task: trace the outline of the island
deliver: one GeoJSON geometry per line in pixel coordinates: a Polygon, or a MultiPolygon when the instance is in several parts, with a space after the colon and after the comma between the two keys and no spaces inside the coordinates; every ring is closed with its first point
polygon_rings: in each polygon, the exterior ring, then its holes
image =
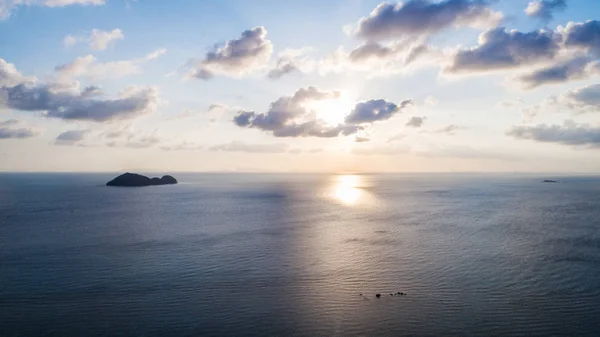
{"type": "Polygon", "coordinates": [[[160,185],[164,185],[177,184],[177,180],[173,177],[169,175],[165,175],[160,178],[155,177],[151,178],[141,175],[128,172],[120,175],[107,183],[106,182],[106,186],[131,187],[154,186],[160,185]]]}
{"type": "Polygon", "coordinates": [[[551,180],[547,179],[542,181],[544,183],[557,183],[559,182],[555,180],[551,180]]]}

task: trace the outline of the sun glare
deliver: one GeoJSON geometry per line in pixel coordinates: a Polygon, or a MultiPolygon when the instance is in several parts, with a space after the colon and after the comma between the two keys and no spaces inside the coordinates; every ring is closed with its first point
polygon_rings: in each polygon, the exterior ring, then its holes
{"type": "Polygon", "coordinates": [[[333,195],[338,200],[347,205],[353,205],[357,203],[361,196],[362,192],[360,188],[358,188],[360,181],[360,177],[356,175],[342,175],[338,176],[333,195]]]}
{"type": "Polygon", "coordinates": [[[343,123],[346,115],[350,113],[354,106],[354,102],[346,95],[342,94],[339,98],[319,101],[313,102],[310,107],[316,112],[316,117],[326,123],[330,125],[337,125],[343,123]]]}

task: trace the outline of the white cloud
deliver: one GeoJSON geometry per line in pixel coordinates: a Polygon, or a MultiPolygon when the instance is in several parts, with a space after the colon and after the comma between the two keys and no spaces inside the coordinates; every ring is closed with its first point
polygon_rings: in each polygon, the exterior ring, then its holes
{"type": "Polygon", "coordinates": [[[67,35],[63,40],[64,45],[68,47],[72,46],[78,43],[87,43],[92,50],[105,50],[107,46],[119,40],[123,40],[124,36],[121,29],[114,29],[110,31],[104,31],[96,29],[93,29],[89,35],[73,36],[75,35],[67,35]]]}
{"type": "Polygon", "coordinates": [[[16,8],[20,6],[34,6],[57,7],[63,7],[73,5],[104,5],[106,0],[0,0],[0,20],[8,19],[11,15],[12,11],[16,8]]]}
{"type": "Polygon", "coordinates": [[[118,78],[130,75],[142,73],[141,65],[146,62],[155,59],[167,51],[164,49],[159,49],[143,57],[130,60],[113,61],[104,63],[99,61],[91,54],[81,57],[76,58],[73,62],[66,64],[57,66],[54,70],[64,79],[83,77],[96,80],[111,78],[118,78]]]}

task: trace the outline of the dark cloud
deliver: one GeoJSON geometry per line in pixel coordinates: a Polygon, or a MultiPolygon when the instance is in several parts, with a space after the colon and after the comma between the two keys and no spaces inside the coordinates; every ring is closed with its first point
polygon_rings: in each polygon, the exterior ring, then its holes
{"type": "Polygon", "coordinates": [[[550,31],[540,30],[524,33],[517,31],[508,31],[504,28],[496,28],[482,33],[479,38],[479,45],[473,48],[460,50],[454,55],[451,66],[445,70],[451,72],[483,72],[493,70],[511,68],[526,65],[533,64],[537,62],[551,60],[556,56],[560,49],[560,35],[550,31]]]}
{"type": "Polygon", "coordinates": [[[543,85],[567,82],[573,80],[584,79],[597,73],[600,73],[600,63],[586,56],[581,57],[577,57],[564,62],[537,70],[528,74],[522,75],[516,78],[516,81],[529,90],[543,85]]]}
{"type": "Polygon", "coordinates": [[[564,44],[568,47],[575,47],[587,49],[593,52],[598,56],[600,56],[600,21],[592,20],[584,23],[580,22],[578,23],[570,22],[564,27],[559,27],[559,30],[564,37],[564,44]]]}
{"type": "Polygon", "coordinates": [[[270,40],[266,39],[267,31],[264,27],[256,27],[252,29],[244,31],[238,39],[229,40],[221,47],[209,52],[201,61],[192,61],[191,68],[189,75],[196,78],[207,80],[217,75],[238,76],[257,69],[266,64],[269,60],[272,54],[273,46],[270,40]]]}
{"type": "Polygon", "coordinates": [[[78,82],[68,83],[40,83],[34,78],[23,77],[12,64],[0,59],[0,107],[24,111],[41,111],[45,116],[70,120],[80,120],[101,122],[131,118],[154,111],[159,101],[157,89],[152,87],[129,87],[122,91],[117,99],[105,99],[95,98],[103,93],[98,86],[89,86],[80,91],[78,82]]]}
{"type": "Polygon", "coordinates": [[[407,123],[404,125],[408,127],[413,127],[418,128],[422,126],[426,118],[427,117],[411,117],[407,123]]]}
{"type": "Polygon", "coordinates": [[[482,0],[448,0],[437,2],[426,0],[411,0],[403,3],[380,3],[368,16],[361,19],[358,23],[356,35],[361,38],[371,40],[401,39],[411,37],[426,37],[447,28],[455,26],[496,26],[500,21],[503,15],[493,12],[488,6],[488,1],[482,0]]]}
{"type": "Polygon", "coordinates": [[[571,109],[576,110],[579,112],[600,112],[600,84],[596,84],[581,88],[568,91],[562,95],[557,99],[558,103],[562,104],[571,109]]]}
{"type": "Polygon", "coordinates": [[[76,145],[83,141],[85,138],[86,134],[88,134],[89,130],[70,130],[72,131],[67,131],[62,133],[58,135],[55,141],[56,146],[57,145],[76,145]]]}
{"type": "Polygon", "coordinates": [[[132,118],[153,111],[158,101],[158,96],[156,88],[130,88],[121,93],[121,97],[116,99],[94,99],[89,97],[89,92],[76,90],[57,91],[48,85],[37,85],[20,84],[10,87],[5,86],[0,89],[0,104],[8,108],[25,111],[43,111],[45,116],[70,120],[80,120],[102,122],[132,118]]]}
{"type": "Polygon", "coordinates": [[[288,149],[288,145],[279,143],[273,144],[249,144],[242,142],[238,141],[234,141],[229,143],[211,146],[208,151],[212,151],[219,152],[217,151],[234,152],[264,153],[285,153],[288,149]]]}
{"type": "Polygon", "coordinates": [[[35,136],[38,134],[34,130],[27,128],[15,128],[15,126],[21,123],[19,120],[9,119],[10,120],[0,121],[0,139],[19,139],[30,138],[35,136]]]}
{"type": "Polygon", "coordinates": [[[565,10],[567,6],[566,0],[536,0],[530,2],[525,10],[526,14],[529,16],[541,19],[541,20],[548,21],[552,20],[553,16],[553,12],[565,10]]]}
{"type": "Polygon", "coordinates": [[[370,123],[389,119],[406,107],[412,105],[412,100],[406,100],[401,102],[400,105],[380,99],[357,103],[352,111],[346,117],[345,122],[349,124],[359,124],[370,123]]]}
{"type": "Polygon", "coordinates": [[[550,125],[542,124],[535,126],[516,126],[507,132],[507,135],[520,139],[532,140],[537,142],[548,143],[554,143],[572,146],[587,147],[600,147],[600,128],[590,126],[583,124],[577,124],[571,121],[567,121],[562,125],[550,125]]]}

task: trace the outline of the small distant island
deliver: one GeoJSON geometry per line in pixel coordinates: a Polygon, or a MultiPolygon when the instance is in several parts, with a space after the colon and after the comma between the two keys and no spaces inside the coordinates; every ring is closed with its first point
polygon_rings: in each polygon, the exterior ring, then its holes
{"type": "Polygon", "coordinates": [[[551,180],[547,179],[542,181],[544,183],[557,183],[559,182],[555,180],[551,180]]]}
{"type": "Polygon", "coordinates": [[[120,175],[107,183],[106,182],[106,186],[131,187],[154,186],[160,185],[164,185],[177,184],[177,180],[173,177],[169,175],[165,175],[160,178],[155,177],[151,178],[141,175],[128,172],[120,175]]]}

